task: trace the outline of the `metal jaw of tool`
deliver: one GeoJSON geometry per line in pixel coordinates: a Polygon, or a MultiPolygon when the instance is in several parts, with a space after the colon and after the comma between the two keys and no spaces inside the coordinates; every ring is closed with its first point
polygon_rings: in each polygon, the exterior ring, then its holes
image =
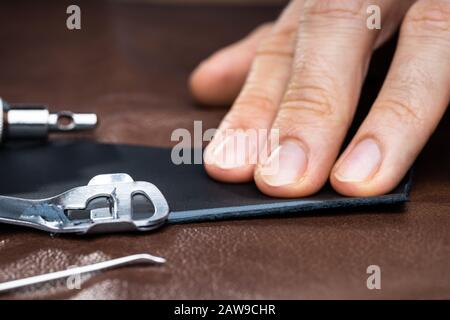
{"type": "Polygon", "coordinates": [[[72,189],[54,197],[46,199],[32,200],[10,197],[0,196],[0,222],[31,227],[53,233],[76,233],[81,234],[105,232],[132,231],[147,231],[160,227],[166,220],[169,214],[169,206],[163,195],[156,186],[148,182],[134,181],[128,174],[106,174],[96,176],[90,180],[87,186],[83,186],[72,189]],[[153,208],[152,212],[147,212],[139,217],[132,202],[137,195],[152,204],[153,208]]]}
{"type": "Polygon", "coordinates": [[[50,113],[46,106],[38,105],[10,105],[0,97],[0,143],[8,140],[39,139],[46,138],[50,132],[66,132],[81,131],[93,129],[97,126],[98,119],[96,114],[92,113],[73,113],[69,111],[65,111],[54,113],[50,113]]]}

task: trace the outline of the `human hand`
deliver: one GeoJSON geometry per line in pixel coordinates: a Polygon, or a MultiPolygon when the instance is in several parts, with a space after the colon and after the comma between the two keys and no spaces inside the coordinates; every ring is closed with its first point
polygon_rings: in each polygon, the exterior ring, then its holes
{"type": "MultiPolygon", "coordinates": [[[[217,134],[205,150],[205,167],[210,176],[220,181],[241,182],[254,179],[259,189],[268,195],[280,197],[300,197],[309,195],[319,190],[329,178],[334,189],[341,194],[351,196],[369,196],[387,193],[397,185],[417,157],[442,117],[450,101],[450,0],[444,0],[304,0],[294,0],[289,4],[275,23],[262,26],[243,40],[218,52],[204,62],[193,72],[190,82],[192,93],[200,101],[207,104],[226,104],[236,100],[219,127],[219,133],[232,129],[278,129],[280,146],[272,150],[272,155],[254,164],[244,160],[231,163],[224,161],[223,154],[228,142],[225,134],[217,134]],[[338,158],[339,151],[352,120],[373,50],[389,38],[401,24],[400,37],[394,58],[383,86],[370,112],[348,146],[338,158]],[[382,22],[380,31],[369,29],[366,24],[368,6],[374,4],[380,6],[382,22]],[[279,168],[275,174],[265,174],[264,170],[275,157],[279,162],[279,168]]],[[[258,146],[249,146],[249,152],[262,152],[258,146]]]]}

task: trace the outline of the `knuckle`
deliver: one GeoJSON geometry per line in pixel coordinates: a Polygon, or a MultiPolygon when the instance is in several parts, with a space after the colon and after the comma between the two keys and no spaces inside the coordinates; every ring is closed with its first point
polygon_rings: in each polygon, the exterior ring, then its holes
{"type": "Polygon", "coordinates": [[[433,36],[437,32],[441,33],[450,31],[450,1],[446,0],[423,0],[418,2],[411,7],[404,20],[402,28],[404,32],[411,34],[417,34],[422,35],[426,33],[433,36]]]}
{"type": "Polygon", "coordinates": [[[364,16],[365,12],[365,7],[367,4],[367,0],[309,0],[305,2],[305,12],[306,16],[313,17],[322,17],[336,19],[356,19],[360,20],[364,16]]]}
{"type": "Polygon", "coordinates": [[[391,117],[395,125],[401,122],[416,123],[421,124],[423,121],[423,117],[418,110],[418,108],[413,107],[411,101],[407,98],[394,97],[390,97],[382,100],[374,107],[375,111],[382,113],[385,119],[386,115],[389,120],[391,117]]]}
{"type": "Polygon", "coordinates": [[[272,112],[276,107],[275,102],[271,98],[266,95],[262,93],[247,93],[237,99],[235,106],[232,108],[238,111],[241,111],[245,110],[249,112],[272,112]]]}
{"type": "Polygon", "coordinates": [[[297,32],[297,25],[293,26],[288,26],[280,28],[274,28],[270,35],[264,40],[261,43],[258,47],[256,53],[256,57],[261,56],[271,56],[292,58],[294,53],[295,44],[297,32]]]}
{"type": "Polygon", "coordinates": [[[344,127],[348,125],[350,114],[343,110],[337,111],[337,101],[333,92],[326,88],[319,85],[307,84],[309,85],[290,84],[286,92],[277,117],[277,120],[283,123],[284,127],[291,126],[293,127],[304,126],[322,131],[326,128],[332,130],[344,127]]]}
{"type": "Polygon", "coordinates": [[[254,126],[258,124],[263,124],[268,121],[266,120],[268,117],[272,118],[272,113],[276,110],[277,106],[273,100],[268,96],[258,92],[256,93],[247,93],[240,96],[236,101],[234,105],[230,111],[226,116],[227,122],[236,123],[240,123],[242,127],[250,126],[254,126]]]}
{"type": "Polygon", "coordinates": [[[306,85],[290,84],[285,94],[281,108],[284,112],[288,111],[295,114],[302,113],[302,114],[309,113],[314,116],[323,118],[324,117],[328,117],[335,112],[331,100],[329,91],[320,86],[314,85],[306,85]]]}
{"type": "Polygon", "coordinates": [[[398,72],[395,76],[387,78],[384,85],[387,89],[386,93],[381,95],[374,105],[374,111],[382,113],[381,117],[390,121],[395,125],[399,122],[406,122],[420,125],[426,120],[429,100],[428,95],[430,95],[436,85],[436,81],[431,71],[423,67],[422,63],[418,62],[413,53],[403,57],[403,61],[398,66],[398,70],[402,70],[402,72],[398,72]]]}
{"type": "Polygon", "coordinates": [[[294,111],[286,109],[280,109],[274,122],[272,128],[279,130],[280,137],[300,137],[306,134],[313,134],[318,136],[330,134],[334,132],[339,132],[342,128],[340,124],[322,119],[306,116],[302,112],[298,114],[294,111]]]}
{"type": "Polygon", "coordinates": [[[342,90],[335,76],[336,72],[334,72],[333,67],[326,63],[324,59],[319,59],[308,53],[304,52],[294,65],[294,72],[285,92],[279,112],[287,113],[304,121],[314,121],[318,119],[327,119],[328,122],[333,122],[341,124],[348,121],[345,110],[337,110],[338,100],[339,94],[342,90]]]}

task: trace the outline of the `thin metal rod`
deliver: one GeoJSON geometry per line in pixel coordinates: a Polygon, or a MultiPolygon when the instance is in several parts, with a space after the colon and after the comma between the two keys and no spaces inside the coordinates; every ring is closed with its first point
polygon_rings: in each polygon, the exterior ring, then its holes
{"type": "Polygon", "coordinates": [[[92,272],[131,264],[146,263],[163,264],[167,261],[163,258],[147,254],[136,254],[93,264],[50,273],[25,278],[2,283],[0,283],[0,292],[8,291],[22,287],[59,279],[69,277],[69,276],[92,272]]]}

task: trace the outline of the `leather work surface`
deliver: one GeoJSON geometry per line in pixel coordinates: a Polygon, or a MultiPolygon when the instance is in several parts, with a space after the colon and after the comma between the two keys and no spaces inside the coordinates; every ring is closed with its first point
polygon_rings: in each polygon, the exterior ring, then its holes
{"type": "MultiPolygon", "coordinates": [[[[417,161],[409,202],[402,206],[346,208],[245,220],[232,220],[169,225],[154,232],[91,236],[50,236],[44,232],[7,225],[0,225],[0,282],[68,268],[132,254],[145,252],[165,257],[168,263],[160,267],[137,266],[112,270],[85,277],[80,289],[68,289],[65,280],[2,294],[0,298],[143,299],[175,299],[354,298],[450,298],[450,155],[448,144],[450,137],[450,122],[447,114],[417,161]],[[381,290],[367,290],[367,269],[369,265],[379,265],[382,271],[381,290]]],[[[190,72],[198,62],[219,48],[239,39],[259,24],[277,17],[279,7],[185,7],[102,1],[79,1],[82,12],[82,31],[69,31],[65,26],[67,1],[2,1],[0,5],[0,42],[9,49],[0,51],[0,95],[9,102],[44,102],[54,110],[70,109],[81,112],[97,112],[101,121],[99,129],[82,137],[101,143],[132,144],[167,148],[175,144],[170,139],[172,131],[177,128],[193,129],[193,120],[203,120],[203,129],[216,127],[226,110],[199,107],[192,102],[186,84],[190,72]]],[[[24,185],[7,179],[35,172],[51,172],[55,164],[23,160],[8,164],[15,172],[2,173],[0,186],[2,193],[31,194],[49,181],[44,177],[34,185],[24,185]]],[[[357,117],[361,119],[375,97],[388,67],[396,43],[392,42],[375,54],[363,92],[357,117]]],[[[86,184],[91,172],[82,172],[69,174],[78,178],[77,185],[86,184]]],[[[47,192],[66,187],[68,181],[61,177],[47,192]]],[[[81,158],[92,164],[92,155],[87,151],[81,158]]],[[[59,154],[58,159],[70,163],[71,158],[59,154]]],[[[0,154],[8,159],[7,147],[0,154]]],[[[97,170],[102,170],[104,163],[99,162],[97,170]]],[[[63,147],[71,144],[58,141],[63,147]]],[[[148,174],[152,172],[150,160],[148,174]]]]}
{"type": "Polygon", "coordinates": [[[266,196],[257,190],[255,183],[237,184],[225,184],[210,179],[201,165],[188,164],[174,165],[171,158],[171,148],[155,148],[123,145],[101,144],[85,142],[65,142],[59,141],[45,145],[4,148],[0,151],[0,175],[5,183],[0,185],[0,194],[30,199],[45,198],[51,197],[81,185],[86,185],[91,178],[97,175],[111,173],[127,173],[136,181],[149,181],[158,187],[168,202],[170,209],[169,223],[191,222],[262,216],[272,214],[283,214],[315,210],[386,204],[403,204],[407,199],[411,182],[410,175],[391,193],[375,197],[357,198],[340,196],[328,185],[315,195],[299,199],[279,199],[266,196]],[[44,163],[47,165],[37,169],[34,163],[44,163]],[[15,170],[17,166],[23,169],[15,170]]]}

